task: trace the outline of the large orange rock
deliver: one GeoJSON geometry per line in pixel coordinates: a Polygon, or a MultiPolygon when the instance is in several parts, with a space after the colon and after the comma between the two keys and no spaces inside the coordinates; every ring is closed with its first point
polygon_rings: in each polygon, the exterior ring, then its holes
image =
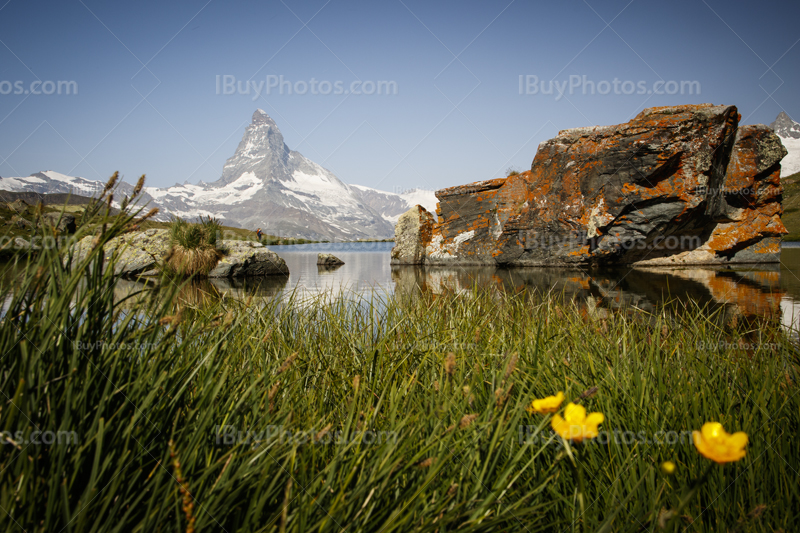
{"type": "Polygon", "coordinates": [[[736,107],[707,104],[646,109],[631,121],[622,125],[565,130],[539,146],[529,173],[439,190],[438,219],[426,241],[424,264],[493,264],[513,266],[603,264],[682,265],[778,261],[780,250],[780,235],[787,232],[781,222],[780,160],[787,154],[779,139],[767,126],[738,126],[739,116],[736,107]]]}

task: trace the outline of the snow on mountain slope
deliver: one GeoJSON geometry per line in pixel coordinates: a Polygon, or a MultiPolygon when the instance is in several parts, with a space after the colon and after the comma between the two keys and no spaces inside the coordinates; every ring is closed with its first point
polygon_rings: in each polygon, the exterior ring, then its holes
{"type": "Polygon", "coordinates": [[[0,178],[0,189],[15,192],[60,193],[72,193],[84,196],[91,196],[102,191],[104,183],[77,177],[71,177],[52,171],[44,171],[25,177],[10,177],[0,178]]]}
{"type": "Polygon", "coordinates": [[[779,137],[789,154],[781,161],[781,176],[784,177],[795,173],[800,172],[800,124],[791,119],[786,113],[782,111],[778,115],[775,120],[770,126],[779,137]]]}
{"type": "Polygon", "coordinates": [[[781,162],[781,176],[784,177],[795,173],[800,172],[800,139],[786,138],[780,138],[783,144],[789,153],[781,162]]]}
{"type": "Polygon", "coordinates": [[[193,185],[184,184],[162,189],[147,189],[148,193],[169,212],[185,217],[195,214],[213,214],[227,224],[263,229],[267,233],[289,237],[343,240],[392,237],[397,218],[419,199],[426,202],[426,207],[436,206],[433,192],[412,192],[401,195],[345,184],[331,172],[287,147],[278,126],[267,113],[259,109],[254,114],[235,153],[225,163],[221,178],[214,183],[193,185]]]}
{"type": "Polygon", "coordinates": [[[400,194],[387,192],[360,185],[350,185],[351,188],[357,190],[363,202],[373,208],[386,220],[395,225],[400,216],[412,207],[419,204],[431,213],[435,214],[438,200],[433,190],[413,189],[400,194]]]}
{"type": "Polygon", "coordinates": [[[411,190],[400,194],[400,197],[405,200],[409,208],[410,208],[416,205],[421,205],[433,214],[435,214],[438,201],[434,190],[420,189],[413,189],[411,190]]]}
{"type": "MultiPolygon", "coordinates": [[[[344,183],[331,172],[287,147],[275,122],[263,110],[256,110],[235,153],[225,162],[221,178],[213,183],[179,184],[164,188],[145,187],[141,200],[161,209],[159,217],[163,219],[173,215],[188,219],[210,216],[220,219],[223,224],[255,229],[260,226],[265,233],[286,237],[338,240],[377,239],[394,237],[394,224],[400,215],[418,202],[433,212],[437,201],[432,191],[412,190],[401,195],[344,183]]],[[[43,193],[70,192],[84,196],[95,196],[101,192],[105,183],[48,171],[21,178],[0,178],[0,189],[43,193]]],[[[120,195],[132,193],[132,185],[122,182],[119,186],[120,195]]]]}
{"type": "MultiPolygon", "coordinates": [[[[0,190],[15,192],[33,192],[43,194],[57,193],[88,197],[94,197],[100,194],[104,189],[106,182],[99,181],[69,176],[53,171],[44,171],[25,177],[0,177],[0,190]]],[[[124,182],[120,182],[117,188],[118,194],[116,200],[112,201],[112,206],[119,208],[121,196],[132,194],[133,186],[124,182]]],[[[152,199],[144,193],[141,199],[142,205],[152,199]]]]}

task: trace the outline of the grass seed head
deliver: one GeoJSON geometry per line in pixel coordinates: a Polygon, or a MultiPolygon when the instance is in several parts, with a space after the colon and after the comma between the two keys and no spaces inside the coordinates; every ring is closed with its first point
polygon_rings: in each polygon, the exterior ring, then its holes
{"type": "Polygon", "coordinates": [[[281,382],[277,381],[270,389],[268,393],[268,400],[269,404],[268,409],[269,412],[273,412],[274,405],[273,400],[277,393],[279,389],[281,382]]]}
{"type": "Polygon", "coordinates": [[[139,223],[143,222],[153,217],[159,213],[159,208],[152,208],[143,216],[139,221],[139,223]]]}
{"type": "Polygon", "coordinates": [[[315,435],[315,441],[319,441],[330,431],[333,426],[333,424],[329,424],[326,426],[315,435]]]}
{"type": "Polygon", "coordinates": [[[435,462],[436,458],[432,457],[429,457],[422,461],[417,465],[420,468],[427,468],[429,467],[435,462]]]}
{"type": "Polygon", "coordinates": [[[503,388],[499,388],[494,391],[494,393],[496,401],[496,404],[499,408],[503,403],[505,399],[505,391],[503,388]]]}
{"type": "Polygon", "coordinates": [[[519,358],[518,354],[514,353],[511,357],[503,379],[504,381],[508,379],[514,371],[518,362],[519,358]]]}
{"type": "Polygon", "coordinates": [[[143,188],[145,181],[145,174],[141,175],[136,184],[133,190],[131,198],[134,198],[139,195],[143,188]]]}
{"type": "Polygon", "coordinates": [[[109,191],[114,188],[119,178],[119,172],[115,171],[106,184],[105,184],[103,192],[101,196],[106,194],[109,191]]]}
{"type": "Polygon", "coordinates": [[[456,364],[455,361],[455,353],[451,352],[447,354],[445,361],[445,371],[448,376],[448,378],[452,379],[455,369],[456,364]]]}
{"type": "Polygon", "coordinates": [[[277,374],[280,374],[288,370],[293,362],[298,356],[298,352],[293,352],[282,364],[278,369],[277,374]]]}
{"type": "Polygon", "coordinates": [[[179,309],[175,315],[167,316],[162,317],[159,321],[159,325],[164,325],[177,326],[182,320],[182,309],[179,309]]]}
{"type": "Polygon", "coordinates": [[[472,423],[478,416],[477,412],[472,414],[464,415],[461,419],[459,423],[459,429],[463,429],[467,427],[472,424],[472,423]]]}
{"type": "Polygon", "coordinates": [[[595,386],[590,388],[585,391],[580,395],[580,399],[587,399],[592,397],[596,395],[596,394],[599,390],[599,387],[595,386]]]}
{"type": "Polygon", "coordinates": [[[276,394],[278,390],[281,383],[281,381],[276,381],[274,385],[270,388],[268,395],[268,400],[271,402],[276,394]]]}

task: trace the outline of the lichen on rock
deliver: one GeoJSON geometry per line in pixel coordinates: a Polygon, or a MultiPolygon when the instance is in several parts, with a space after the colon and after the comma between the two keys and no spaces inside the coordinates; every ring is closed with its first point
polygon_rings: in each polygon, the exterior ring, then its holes
{"type": "Polygon", "coordinates": [[[391,253],[391,264],[423,264],[426,252],[426,247],[431,243],[431,234],[433,230],[434,218],[423,206],[416,205],[400,216],[395,228],[395,245],[391,253]]]}
{"type": "Polygon", "coordinates": [[[778,261],[781,235],[787,232],[780,220],[782,192],[780,181],[780,161],[787,153],[780,140],[766,125],[739,126],[740,116],[735,106],[698,105],[647,108],[627,124],[562,130],[557,137],[540,144],[530,170],[517,175],[438,190],[438,221],[419,223],[420,211],[412,209],[397,225],[393,264],[490,264],[506,266],[609,264],[664,265],[717,264],[778,261]]]}

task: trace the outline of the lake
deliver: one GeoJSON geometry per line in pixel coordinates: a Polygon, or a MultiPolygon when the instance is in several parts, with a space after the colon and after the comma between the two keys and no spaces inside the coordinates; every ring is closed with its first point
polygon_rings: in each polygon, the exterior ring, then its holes
{"type": "MultiPolygon", "coordinates": [[[[342,291],[361,294],[374,290],[379,296],[387,296],[399,290],[406,292],[427,291],[437,294],[446,291],[468,292],[474,289],[513,292],[555,293],[571,299],[591,313],[604,313],[616,307],[652,311],[663,306],[679,309],[683,303],[692,302],[730,314],[748,317],[780,317],[785,326],[800,325],[800,243],[786,243],[782,249],[781,263],[727,267],[645,268],[620,267],[599,269],[581,268],[554,268],[436,267],[390,266],[391,241],[370,243],[322,243],[269,247],[286,261],[290,275],[240,281],[226,280],[201,281],[189,291],[193,298],[202,298],[205,293],[220,293],[223,297],[244,298],[250,296],[270,298],[291,293],[301,298],[328,294],[334,296],[342,291]],[[344,265],[331,269],[316,266],[318,252],[332,253],[344,261],[344,265]]],[[[122,279],[118,288],[121,296],[143,288],[144,284],[122,279]]]]}
{"type": "Polygon", "coordinates": [[[244,297],[251,294],[269,297],[292,292],[302,297],[329,293],[335,295],[342,291],[361,293],[372,290],[388,295],[398,290],[441,292],[448,290],[461,292],[479,290],[552,292],[571,299],[591,312],[598,313],[622,307],[652,311],[661,306],[679,307],[689,301],[730,314],[746,316],[781,317],[783,324],[797,326],[800,315],[800,247],[790,242],[782,248],[781,264],[742,265],[731,267],[640,268],[622,267],[597,269],[581,268],[568,269],[558,268],[432,267],[390,266],[391,242],[371,243],[323,243],[269,247],[285,260],[290,271],[290,276],[238,282],[216,280],[208,283],[218,291],[231,297],[244,297]],[[332,253],[344,261],[344,265],[334,269],[319,268],[315,261],[319,252],[332,253]]]}

